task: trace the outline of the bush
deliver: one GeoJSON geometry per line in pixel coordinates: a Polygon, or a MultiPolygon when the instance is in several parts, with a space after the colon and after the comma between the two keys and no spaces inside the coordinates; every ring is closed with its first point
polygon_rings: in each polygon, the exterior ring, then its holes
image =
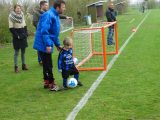
{"type": "Polygon", "coordinates": [[[148,0],[147,3],[147,7],[148,9],[152,9],[157,8],[159,4],[158,5],[158,1],[154,0],[148,0]]]}
{"type": "MultiPolygon", "coordinates": [[[[0,37],[1,35],[0,39],[0,43],[8,43],[12,41],[12,35],[9,30],[8,20],[9,12],[10,14],[10,9],[7,8],[11,8],[10,4],[7,4],[3,3],[5,4],[0,4],[0,37]]],[[[23,8],[24,13],[25,15],[25,19],[28,29],[29,35],[34,35],[35,29],[32,24],[32,19],[31,21],[30,16],[26,16],[31,14],[27,14],[27,9],[29,6],[27,3],[23,8]]],[[[17,3],[16,2],[16,1],[16,0],[12,2],[14,2],[13,4],[17,3]]]]}
{"type": "Polygon", "coordinates": [[[0,39],[0,43],[6,43],[11,42],[12,38],[11,34],[9,30],[8,19],[9,11],[10,10],[6,9],[10,7],[5,5],[5,8],[4,5],[0,5],[0,37],[1,35],[0,39]]]}

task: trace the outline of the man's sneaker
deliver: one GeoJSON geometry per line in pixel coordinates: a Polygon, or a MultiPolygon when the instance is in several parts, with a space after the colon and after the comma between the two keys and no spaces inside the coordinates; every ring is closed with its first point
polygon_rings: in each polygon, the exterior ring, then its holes
{"type": "Polygon", "coordinates": [[[48,89],[49,87],[49,81],[48,80],[44,80],[44,89],[48,89]]]}
{"type": "Polygon", "coordinates": [[[55,84],[54,83],[52,87],[50,87],[50,91],[60,91],[61,89],[55,84]]]}
{"type": "Polygon", "coordinates": [[[79,86],[83,86],[83,85],[79,80],[77,85],[79,86]]]}

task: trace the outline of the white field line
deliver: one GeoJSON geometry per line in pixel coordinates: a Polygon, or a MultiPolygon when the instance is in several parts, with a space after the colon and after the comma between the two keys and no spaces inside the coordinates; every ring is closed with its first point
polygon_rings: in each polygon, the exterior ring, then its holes
{"type": "Polygon", "coordinates": [[[134,20],[135,22],[135,18],[134,18],[128,23],[132,23],[134,20]]]}
{"type": "MultiPolygon", "coordinates": [[[[119,50],[119,53],[113,57],[109,64],[108,63],[108,67],[106,71],[103,71],[97,79],[92,85],[89,89],[85,94],[74,108],[67,117],[66,120],[75,120],[76,117],[79,112],[85,105],[88,101],[88,99],[92,96],[93,92],[94,92],[101,82],[102,80],[106,75],[114,64],[117,59],[123,50],[127,45],[136,32],[133,32],[126,41],[123,45],[119,50]]],[[[148,16],[150,12],[147,14],[146,15],[136,28],[138,30],[139,28],[148,16]]]]}

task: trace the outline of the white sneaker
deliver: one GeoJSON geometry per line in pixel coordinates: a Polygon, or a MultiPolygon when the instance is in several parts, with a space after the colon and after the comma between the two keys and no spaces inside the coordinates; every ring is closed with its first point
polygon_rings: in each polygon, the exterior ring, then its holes
{"type": "Polygon", "coordinates": [[[60,91],[60,89],[58,85],[54,85],[51,89],[50,87],[50,91],[60,91]]]}

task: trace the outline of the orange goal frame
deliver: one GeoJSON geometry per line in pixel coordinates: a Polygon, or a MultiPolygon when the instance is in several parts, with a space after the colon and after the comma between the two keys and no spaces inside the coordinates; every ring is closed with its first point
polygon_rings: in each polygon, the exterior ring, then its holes
{"type": "MultiPolygon", "coordinates": [[[[84,59],[77,64],[79,65],[76,65],[77,69],[81,71],[91,71],[102,70],[106,70],[107,68],[107,55],[119,54],[118,53],[118,35],[117,26],[117,22],[103,22],[104,26],[100,27],[87,28],[83,28],[77,29],[72,30],[71,34],[71,38],[73,38],[74,31],[75,32],[85,30],[95,30],[93,29],[97,30],[97,29],[101,30],[102,42],[102,50],[103,48],[102,52],[94,52],[93,48],[92,50],[92,45],[90,46],[91,50],[91,53],[84,59]],[[106,29],[110,26],[111,26],[114,25],[115,37],[115,51],[111,52],[107,52],[106,41],[106,37],[107,35],[105,33],[105,29],[106,29]],[[85,64],[86,60],[87,61],[94,56],[96,56],[99,55],[103,56],[103,67],[93,67],[81,68],[82,65],[85,64]]],[[[73,54],[74,52],[74,41],[73,43],[73,54]]],[[[91,34],[91,42],[92,40],[92,32],[91,34]]],[[[73,55],[74,57],[74,54],[73,55]]]]}

